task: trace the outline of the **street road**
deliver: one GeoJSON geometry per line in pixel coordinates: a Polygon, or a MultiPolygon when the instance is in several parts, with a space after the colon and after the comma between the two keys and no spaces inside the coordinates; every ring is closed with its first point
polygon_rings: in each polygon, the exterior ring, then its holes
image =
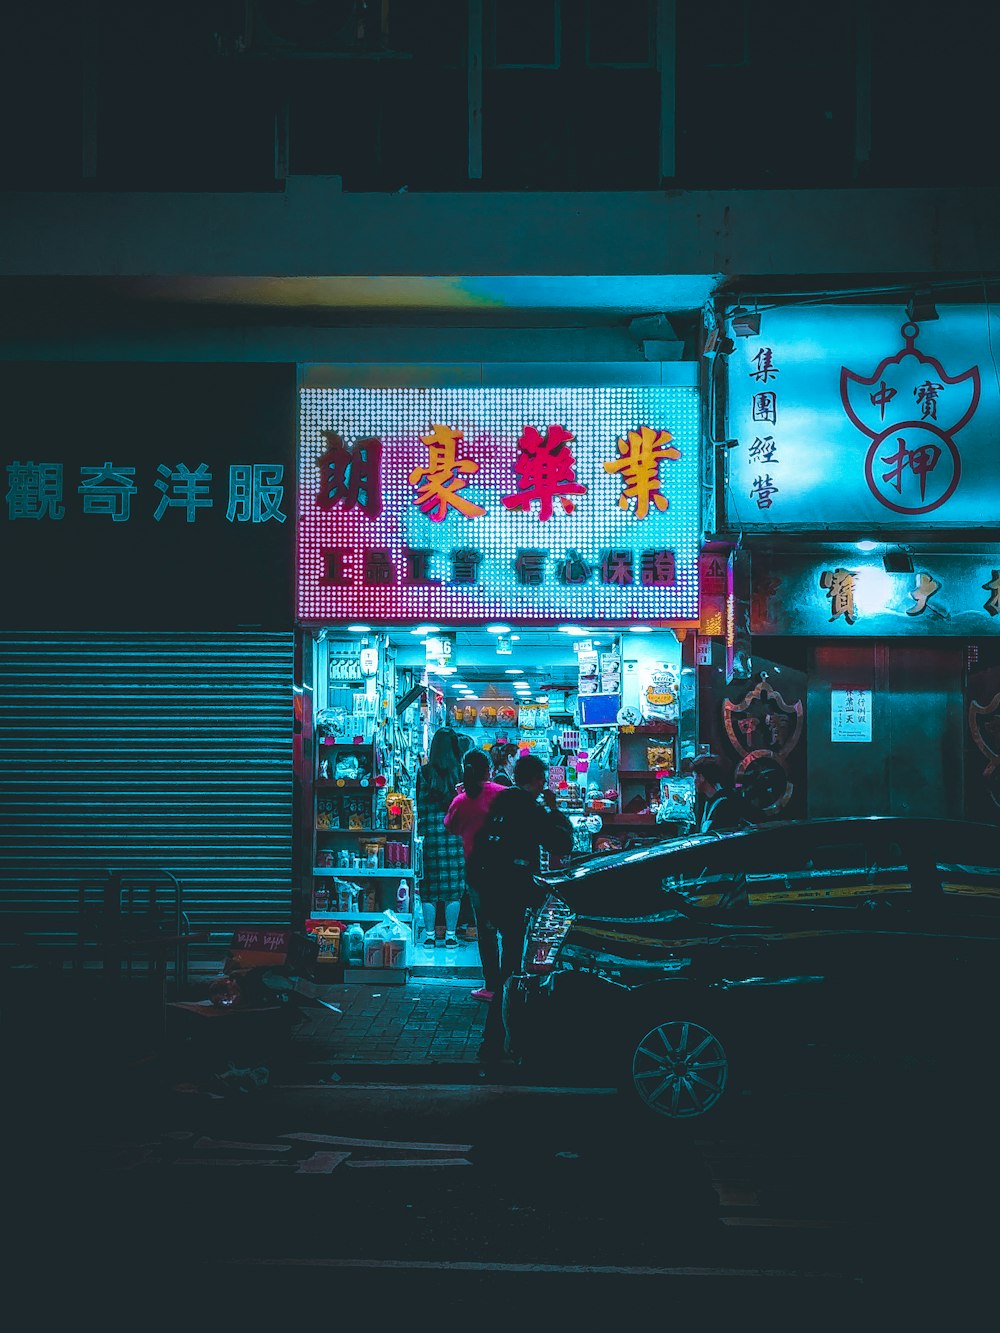
{"type": "Polygon", "coordinates": [[[386,1329],[426,1311],[469,1318],[475,1333],[523,1309],[516,1322],[618,1318],[622,1310],[676,1313],[809,1314],[811,1325],[883,1308],[898,1317],[943,1296],[953,1312],[971,1304],[994,1233],[988,1221],[999,1175],[986,1118],[921,1109],[914,1090],[872,1093],[866,1071],[854,1070],[854,1086],[745,1097],[723,1122],[684,1130],[635,1119],[611,1090],[482,1085],[373,1084],[273,1085],[216,1099],[201,1092],[122,1097],[75,1120],[61,1107],[22,1136],[26,1213],[44,1239],[43,1264],[111,1297],[117,1306],[153,1298],[153,1308],[216,1301],[226,1311],[235,1299],[251,1321],[272,1314],[340,1312],[386,1329]]]}

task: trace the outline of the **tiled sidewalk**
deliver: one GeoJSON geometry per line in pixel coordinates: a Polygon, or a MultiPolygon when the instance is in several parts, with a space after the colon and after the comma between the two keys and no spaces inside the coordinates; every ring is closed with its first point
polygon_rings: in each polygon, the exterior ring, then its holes
{"type": "Polygon", "coordinates": [[[334,1064],[401,1064],[476,1063],[488,1006],[472,998],[470,992],[480,982],[472,976],[411,976],[405,985],[346,984],[323,987],[323,998],[344,1010],[341,1014],[321,1009],[309,1009],[293,1040],[301,1059],[334,1064]]]}

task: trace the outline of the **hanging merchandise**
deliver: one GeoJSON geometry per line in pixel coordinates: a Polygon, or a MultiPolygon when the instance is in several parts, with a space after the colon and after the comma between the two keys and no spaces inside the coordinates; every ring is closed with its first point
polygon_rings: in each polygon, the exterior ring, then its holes
{"type": "Polygon", "coordinates": [[[574,645],[577,652],[578,660],[578,692],[581,696],[596,694],[599,690],[599,659],[589,640],[574,645]]]}
{"type": "Polygon", "coordinates": [[[657,811],[657,823],[677,820],[692,826],[695,821],[695,789],[693,776],[687,775],[660,779],[660,799],[657,811]]]}
{"type": "Polygon", "coordinates": [[[677,669],[667,663],[641,663],[640,670],[639,706],[643,719],[649,722],[677,722],[679,709],[679,681],[677,669]]]}
{"type": "Polygon", "coordinates": [[[600,692],[607,694],[621,694],[621,656],[616,650],[600,653],[600,692]]]}

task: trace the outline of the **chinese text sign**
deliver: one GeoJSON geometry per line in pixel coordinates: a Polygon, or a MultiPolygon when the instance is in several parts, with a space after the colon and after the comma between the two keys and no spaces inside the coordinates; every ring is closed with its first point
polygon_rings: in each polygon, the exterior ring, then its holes
{"type": "Polygon", "coordinates": [[[699,412],[696,388],[622,387],[606,388],[303,389],[300,396],[297,614],[303,622],[355,618],[380,620],[439,619],[463,623],[501,615],[525,620],[646,618],[691,623],[698,620],[698,472],[699,412]]]}
{"type": "Polygon", "coordinates": [[[732,527],[761,530],[816,526],[920,528],[982,524],[984,514],[1000,513],[1000,482],[994,461],[994,440],[1000,420],[1000,394],[993,372],[989,338],[1000,339],[1000,325],[985,307],[941,307],[939,319],[921,325],[908,321],[901,305],[779,309],[764,312],[759,335],[737,338],[727,366],[731,432],[738,444],[728,452],[727,520],[732,527]]]}

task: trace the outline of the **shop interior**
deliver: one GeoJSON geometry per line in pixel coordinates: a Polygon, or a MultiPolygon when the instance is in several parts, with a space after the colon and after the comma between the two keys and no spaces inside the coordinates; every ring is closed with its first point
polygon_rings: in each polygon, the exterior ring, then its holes
{"type": "Polygon", "coordinates": [[[548,785],[575,828],[575,855],[598,855],[684,831],[693,815],[692,780],[678,774],[681,738],[681,651],[679,637],[671,629],[637,624],[604,628],[568,625],[539,628],[498,623],[475,627],[350,625],[319,628],[311,634],[314,748],[311,846],[312,896],[308,929],[316,933],[329,961],[350,979],[388,980],[394,968],[421,968],[477,969],[479,962],[473,915],[466,897],[446,928],[442,903],[431,918],[424,903],[434,893],[423,865],[424,835],[416,800],[416,779],[438,729],[451,728],[461,749],[511,754],[535,753],[548,764],[548,785]],[[410,931],[404,946],[380,938],[388,910],[410,931]],[[363,956],[356,928],[348,949],[347,931],[356,922],[365,933],[363,956]],[[423,943],[433,921],[436,945],[423,943]]]}

